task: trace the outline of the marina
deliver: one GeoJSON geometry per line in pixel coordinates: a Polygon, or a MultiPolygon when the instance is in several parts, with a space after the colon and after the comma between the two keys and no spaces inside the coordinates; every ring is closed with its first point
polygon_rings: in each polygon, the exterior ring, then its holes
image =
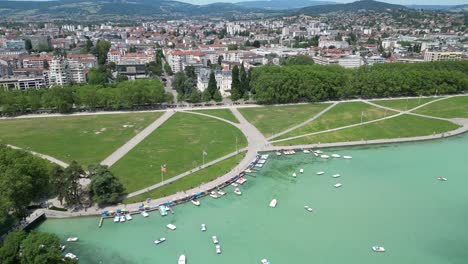
{"type": "MultiPolygon", "coordinates": [[[[80,243],[68,243],[64,253],[70,252],[79,256],[81,263],[141,263],[156,258],[164,263],[174,263],[182,253],[193,263],[215,264],[258,263],[266,257],[273,263],[300,263],[308,259],[307,248],[314,247],[315,257],[329,263],[426,263],[431,264],[450,263],[451,253],[436,259],[432,256],[435,248],[442,246],[444,237],[453,237],[462,244],[467,242],[468,232],[457,227],[462,225],[468,214],[459,210],[468,197],[463,187],[468,181],[463,175],[466,170],[463,145],[459,137],[442,141],[395,145],[367,148],[347,148],[345,153],[353,156],[353,160],[337,159],[324,160],[309,154],[299,153],[287,157],[273,155],[262,169],[257,172],[257,176],[244,183],[241,191],[246,194],[242,199],[234,195],[226,195],[220,199],[198,198],[204,207],[196,207],[189,203],[177,206],[177,214],[169,214],[164,217],[153,217],[145,218],[138,213],[133,215],[133,220],[120,225],[104,225],[99,230],[96,225],[100,218],[49,219],[39,226],[39,230],[57,233],[65,241],[67,237],[79,236],[80,243]],[[340,172],[346,175],[341,183],[347,187],[335,192],[333,185],[337,184],[332,177],[306,177],[322,170],[329,172],[340,172]],[[210,235],[200,231],[200,223],[206,223],[217,236],[222,238],[222,254],[215,254],[210,235]],[[436,166],[430,167],[426,164],[438,164],[438,156],[425,154],[437,151],[441,155],[452,155],[452,169],[436,166]],[[377,254],[369,248],[377,241],[390,249],[383,254],[377,254]],[[158,250],[154,250],[154,234],[168,239],[158,250]],[[273,210],[267,205],[273,197],[281,201],[281,205],[273,210]],[[304,177],[291,178],[291,170],[297,171],[304,167],[304,177]],[[439,175],[451,179],[443,184],[436,180],[439,175]],[[282,247],[288,254],[273,250],[273,240],[276,247],[282,247]],[[168,224],[177,225],[177,232],[166,228],[168,224]],[[305,203],[312,211],[311,215],[301,208],[305,203]],[[121,243],[111,242],[123,236],[127,239],[121,243]],[[393,188],[400,188],[399,196],[394,195],[393,188]],[[378,205],[369,202],[369,197],[378,200],[378,205]],[[293,245],[289,243],[290,239],[302,241],[293,245]],[[337,235],[330,237],[330,229],[337,235]],[[287,233],[276,231],[287,228],[287,233]],[[130,244],[136,250],[127,250],[130,244]],[[251,249],[242,254],[237,253],[246,249],[251,249]],[[459,217],[460,212],[466,217],[459,217]]],[[[222,191],[229,193],[235,189],[229,184],[222,191]]],[[[338,149],[331,151],[324,149],[324,153],[341,153],[338,149]]],[[[150,216],[160,214],[149,211],[150,216]]]]}

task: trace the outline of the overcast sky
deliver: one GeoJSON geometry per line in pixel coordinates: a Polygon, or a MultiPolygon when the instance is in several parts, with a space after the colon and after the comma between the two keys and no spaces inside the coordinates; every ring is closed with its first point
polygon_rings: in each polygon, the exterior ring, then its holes
{"type": "MultiPolygon", "coordinates": [[[[396,4],[407,5],[417,4],[415,5],[457,5],[468,4],[468,0],[385,0],[381,2],[384,2],[396,4]]],[[[176,0],[179,1],[186,2],[196,4],[203,4],[217,2],[233,2],[250,1],[248,0],[176,0]]],[[[344,3],[355,2],[352,0],[322,0],[324,1],[328,1],[335,2],[344,3]]]]}

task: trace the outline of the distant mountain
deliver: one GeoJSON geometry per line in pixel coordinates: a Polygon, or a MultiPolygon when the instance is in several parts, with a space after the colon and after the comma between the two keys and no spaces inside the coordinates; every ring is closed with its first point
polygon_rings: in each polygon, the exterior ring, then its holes
{"type": "Polygon", "coordinates": [[[217,3],[205,5],[194,5],[187,3],[169,0],[77,0],[39,1],[10,1],[0,0],[0,18],[8,18],[18,20],[25,20],[48,19],[53,18],[74,20],[86,18],[87,19],[120,19],[124,20],[129,18],[148,17],[166,17],[199,16],[203,15],[212,16],[225,16],[242,15],[256,13],[265,13],[263,9],[248,8],[228,3],[217,3]]]}
{"type": "Polygon", "coordinates": [[[362,10],[379,11],[393,10],[402,9],[409,9],[406,7],[401,5],[397,5],[380,2],[372,0],[360,0],[362,1],[351,2],[353,3],[342,4],[328,5],[312,6],[306,7],[298,10],[298,13],[302,14],[311,15],[315,15],[334,12],[354,12],[362,10]]]}
{"type": "Polygon", "coordinates": [[[267,0],[265,1],[248,1],[235,3],[235,4],[243,7],[254,8],[261,8],[274,10],[278,10],[295,9],[310,6],[325,5],[329,5],[336,4],[336,2],[326,1],[301,0],[267,0]]]}
{"type": "Polygon", "coordinates": [[[414,9],[434,10],[444,10],[449,9],[455,6],[456,5],[406,5],[406,7],[414,9]]]}
{"type": "MultiPolygon", "coordinates": [[[[446,11],[455,12],[468,12],[468,4],[463,4],[465,5],[460,5],[452,7],[446,11]]],[[[465,15],[466,17],[466,14],[465,15]]]]}

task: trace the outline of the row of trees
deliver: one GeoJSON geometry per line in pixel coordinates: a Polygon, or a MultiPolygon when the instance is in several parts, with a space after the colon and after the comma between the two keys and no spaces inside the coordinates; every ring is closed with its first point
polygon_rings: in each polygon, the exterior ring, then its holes
{"type": "Polygon", "coordinates": [[[468,86],[468,61],[453,61],[449,62],[433,62],[413,64],[381,64],[355,69],[348,69],[338,66],[304,65],[278,66],[264,66],[256,68],[253,72],[250,83],[255,100],[259,103],[276,103],[311,102],[352,98],[367,98],[445,94],[458,93],[466,90],[468,86]]]}
{"type": "Polygon", "coordinates": [[[97,108],[114,109],[129,109],[136,106],[161,104],[166,102],[171,103],[173,100],[172,94],[166,93],[162,84],[159,80],[152,80],[142,79],[133,81],[126,81],[118,83],[114,86],[88,85],[81,86],[53,87],[49,89],[30,90],[20,91],[0,91],[0,106],[2,114],[10,114],[23,113],[29,111],[36,111],[42,109],[46,109],[61,112],[70,112],[78,108],[88,108],[93,109],[97,108]]]}
{"type": "Polygon", "coordinates": [[[174,75],[173,83],[173,87],[178,93],[178,97],[179,101],[186,101],[191,103],[206,102],[213,100],[218,102],[222,100],[222,97],[219,90],[215,76],[214,70],[211,71],[209,78],[208,86],[202,94],[197,87],[197,76],[195,70],[193,66],[188,66],[184,68],[184,72],[179,72],[174,75]]]}
{"type": "Polygon", "coordinates": [[[78,263],[78,260],[72,260],[68,258],[63,258],[60,247],[60,240],[56,235],[47,233],[35,232],[27,233],[23,231],[16,231],[8,234],[0,248],[0,263],[5,264],[59,264],[57,263],[66,264],[71,264],[78,263]]]}
{"type": "Polygon", "coordinates": [[[250,97],[250,94],[251,90],[250,81],[251,71],[246,71],[246,70],[243,64],[241,64],[240,69],[237,65],[233,67],[232,72],[231,96],[231,99],[234,101],[238,100],[242,98],[247,101],[250,97]]]}

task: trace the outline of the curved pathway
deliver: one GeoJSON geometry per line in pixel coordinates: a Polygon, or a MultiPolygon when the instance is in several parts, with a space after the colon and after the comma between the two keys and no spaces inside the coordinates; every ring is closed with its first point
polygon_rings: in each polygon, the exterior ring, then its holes
{"type": "Polygon", "coordinates": [[[6,146],[12,148],[12,149],[21,150],[28,152],[43,159],[47,160],[64,168],[68,167],[70,165],[66,163],[51,156],[39,153],[34,151],[21,148],[13,145],[7,144],[6,145],[6,146]]]}

